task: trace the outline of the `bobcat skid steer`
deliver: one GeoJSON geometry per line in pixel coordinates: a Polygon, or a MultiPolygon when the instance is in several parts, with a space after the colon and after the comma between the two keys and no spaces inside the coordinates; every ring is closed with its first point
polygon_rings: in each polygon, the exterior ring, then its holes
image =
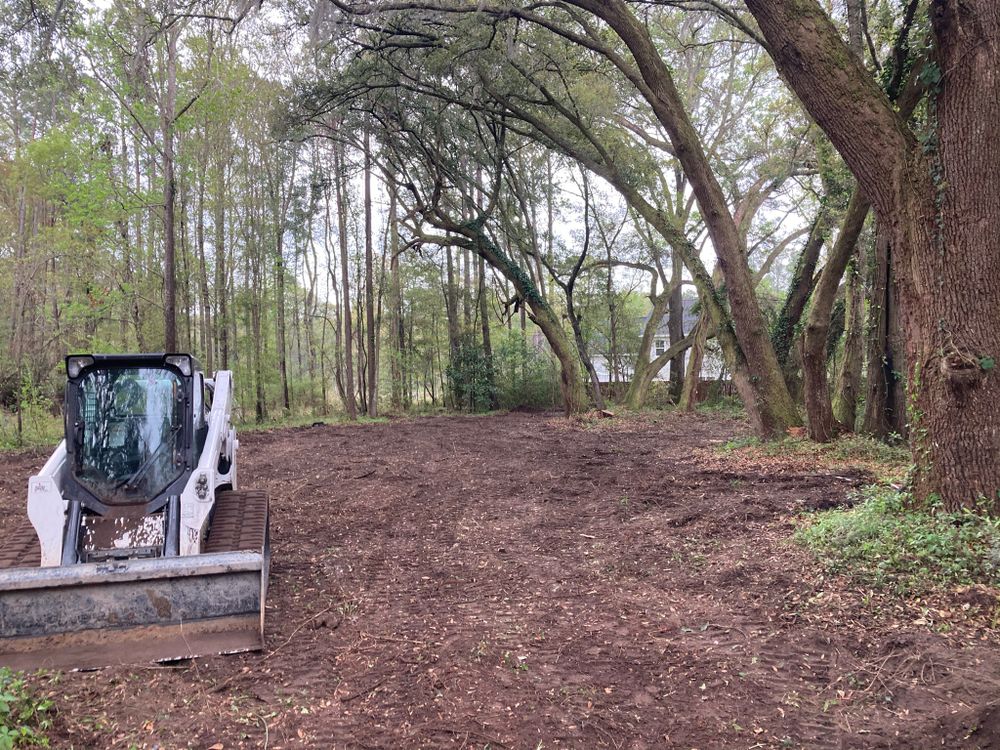
{"type": "Polygon", "coordinates": [[[65,438],[38,474],[28,480],[27,521],[0,541],[0,665],[16,669],[83,668],[261,649],[269,565],[268,498],[263,492],[239,490],[237,483],[237,438],[231,425],[232,377],[228,370],[206,379],[196,359],[186,354],[141,354],[137,355],[75,355],[66,358],[65,438]]]}

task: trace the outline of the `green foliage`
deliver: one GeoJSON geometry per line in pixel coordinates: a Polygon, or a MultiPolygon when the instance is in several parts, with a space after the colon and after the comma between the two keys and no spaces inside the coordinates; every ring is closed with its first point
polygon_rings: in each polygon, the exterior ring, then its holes
{"type": "Polygon", "coordinates": [[[0,450],[9,450],[38,445],[52,445],[59,442],[63,435],[62,421],[52,401],[46,394],[50,391],[49,387],[35,383],[27,372],[22,378],[19,386],[13,394],[10,410],[0,408],[0,450]]]}
{"type": "Polygon", "coordinates": [[[1000,584],[1000,521],[977,511],[950,513],[937,508],[913,509],[909,507],[907,495],[885,487],[874,486],[860,492],[861,503],[852,508],[818,513],[797,532],[796,539],[813,551],[829,571],[847,574],[859,582],[905,594],[916,594],[936,587],[977,583],[1000,584]]]}
{"type": "Polygon", "coordinates": [[[494,349],[494,368],[498,407],[506,410],[518,408],[537,409],[553,408],[560,403],[561,397],[557,371],[553,362],[545,353],[537,350],[517,331],[501,337],[494,349]]]}
{"type": "Polygon", "coordinates": [[[762,441],[758,438],[754,436],[746,436],[733,439],[727,442],[720,448],[720,452],[725,453],[733,453],[749,447],[757,448],[762,445],[762,441]]]}
{"type": "Polygon", "coordinates": [[[699,403],[697,407],[698,411],[719,414],[725,416],[736,418],[741,418],[745,416],[745,411],[741,400],[734,396],[719,395],[717,388],[714,388],[714,393],[711,388],[709,394],[705,401],[699,403]]]}
{"type": "Polygon", "coordinates": [[[447,367],[446,374],[454,407],[459,410],[473,412],[481,412],[491,410],[496,399],[493,365],[488,358],[482,345],[474,335],[467,335],[462,338],[447,367]]]}
{"type": "Polygon", "coordinates": [[[52,701],[46,698],[39,698],[28,688],[22,673],[13,672],[7,668],[0,668],[0,750],[9,750],[26,747],[49,747],[49,742],[43,733],[52,725],[50,716],[53,706],[52,701]]]}
{"type": "Polygon", "coordinates": [[[900,443],[891,444],[866,435],[854,434],[847,434],[826,445],[827,454],[834,458],[847,461],[854,460],[872,461],[878,463],[904,465],[909,463],[911,456],[908,447],[900,443]]]}

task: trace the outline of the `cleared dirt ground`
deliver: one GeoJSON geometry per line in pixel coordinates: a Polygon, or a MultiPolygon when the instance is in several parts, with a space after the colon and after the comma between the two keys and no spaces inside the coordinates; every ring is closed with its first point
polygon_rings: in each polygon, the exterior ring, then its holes
{"type": "MultiPolygon", "coordinates": [[[[37,690],[53,693],[59,710],[51,735],[55,748],[529,748],[1000,748],[1000,650],[989,624],[997,603],[989,591],[970,591],[936,602],[898,602],[822,576],[809,556],[788,541],[802,510],[842,504],[852,487],[869,480],[863,471],[793,462],[756,466],[718,455],[715,447],[746,430],[739,422],[705,416],[571,422],[552,416],[515,414],[484,418],[441,417],[374,425],[313,427],[242,435],[242,484],[271,491],[273,556],[266,653],[201,659],[179,665],[126,668],[32,678],[37,690]]],[[[22,515],[26,479],[44,460],[37,451],[0,459],[0,532],[22,515]]]]}

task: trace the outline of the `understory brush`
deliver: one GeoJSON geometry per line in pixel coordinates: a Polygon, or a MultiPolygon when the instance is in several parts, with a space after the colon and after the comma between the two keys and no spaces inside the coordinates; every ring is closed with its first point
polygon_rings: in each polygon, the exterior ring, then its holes
{"type": "Polygon", "coordinates": [[[0,668],[0,750],[10,750],[27,747],[50,747],[45,732],[51,725],[52,701],[35,695],[27,685],[22,675],[5,668],[0,668]]]}
{"type": "Polygon", "coordinates": [[[22,408],[20,429],[18,425],[18,416],[16,412],[12,413],[4,409],[0,409],[0,451],[9,451],[38,446],[53,446],[63,438],[63,424],[60,416],[51,414],[48,408],[37,408],[33,406],[29,408],[22,408]]]}
{"type": "Polygon", "coordinates": [[[737,396],[717,395],[710,395],[707,399],[697,404],[697,410],[700,412],[714,414],[727,417],[736,418],[744,418],[746,415],[742,401],[737,396]]]}
{"type": "Polygon", "coordinates": [[[909,506],[909,495],[889,487],[873,486],[860,491],[857,504],[850,508],[820,512],[808,517],[796,535],[796,540],[808,547],[830,572],[846,574],[861,583],[905,594],[916,594],[937,587],[973,584],[1000,585],[1000,521],[977,511],[947,512],[938,507],[916,509],[909,506]]]}
{"type": "Polygon", "coordinates": [[[826,443],[815,442],[805,437],[788,437],[773,441],[764,441],[752,436],[738,437],[721,446],[720,453],[733,454],[753,458],[770,457],[789,458],[794,457],[814,460],[821,465],[850,465],[859,466],[869,470],[883,483],[902,482],[911,466],[911,455],[906,445],[891,445],[872,437],[854,434],[847,434],[826,443]]]}

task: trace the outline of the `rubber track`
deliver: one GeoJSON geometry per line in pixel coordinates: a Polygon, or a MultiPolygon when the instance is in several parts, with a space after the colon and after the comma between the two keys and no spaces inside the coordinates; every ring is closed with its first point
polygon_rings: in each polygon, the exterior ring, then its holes
{"type": "MultiPolygon", "coordinates": [[[[265,545],[268,511],[268,495],[263,491],[250,490],[241,492],[225,491],[218,493],[213,518],[206,545],[205,552],[247,551],[261,551],[265,545]]],[[[25,519],[0,544],[0,569],[23,567],[38,567],[40,563],[40,546],[33,526],[25,519]]]]}
{"type": "Polygon", "coordinates": [[[266,538],[268,515],[268,496],[266,492],[255,490],[224,491],[217,494],[213,516],[204,551],[208,553],[235,551],[250,551],[259,552],[263,550],[266,538]]]}
{"type": "Polygon", "coordinates": [[[0,547],[0,569],[22,567],[39,567],[41,562],[40,545],[34,528],[29,521],[24,520],[8,535],[4,538],[0,547]]]}

